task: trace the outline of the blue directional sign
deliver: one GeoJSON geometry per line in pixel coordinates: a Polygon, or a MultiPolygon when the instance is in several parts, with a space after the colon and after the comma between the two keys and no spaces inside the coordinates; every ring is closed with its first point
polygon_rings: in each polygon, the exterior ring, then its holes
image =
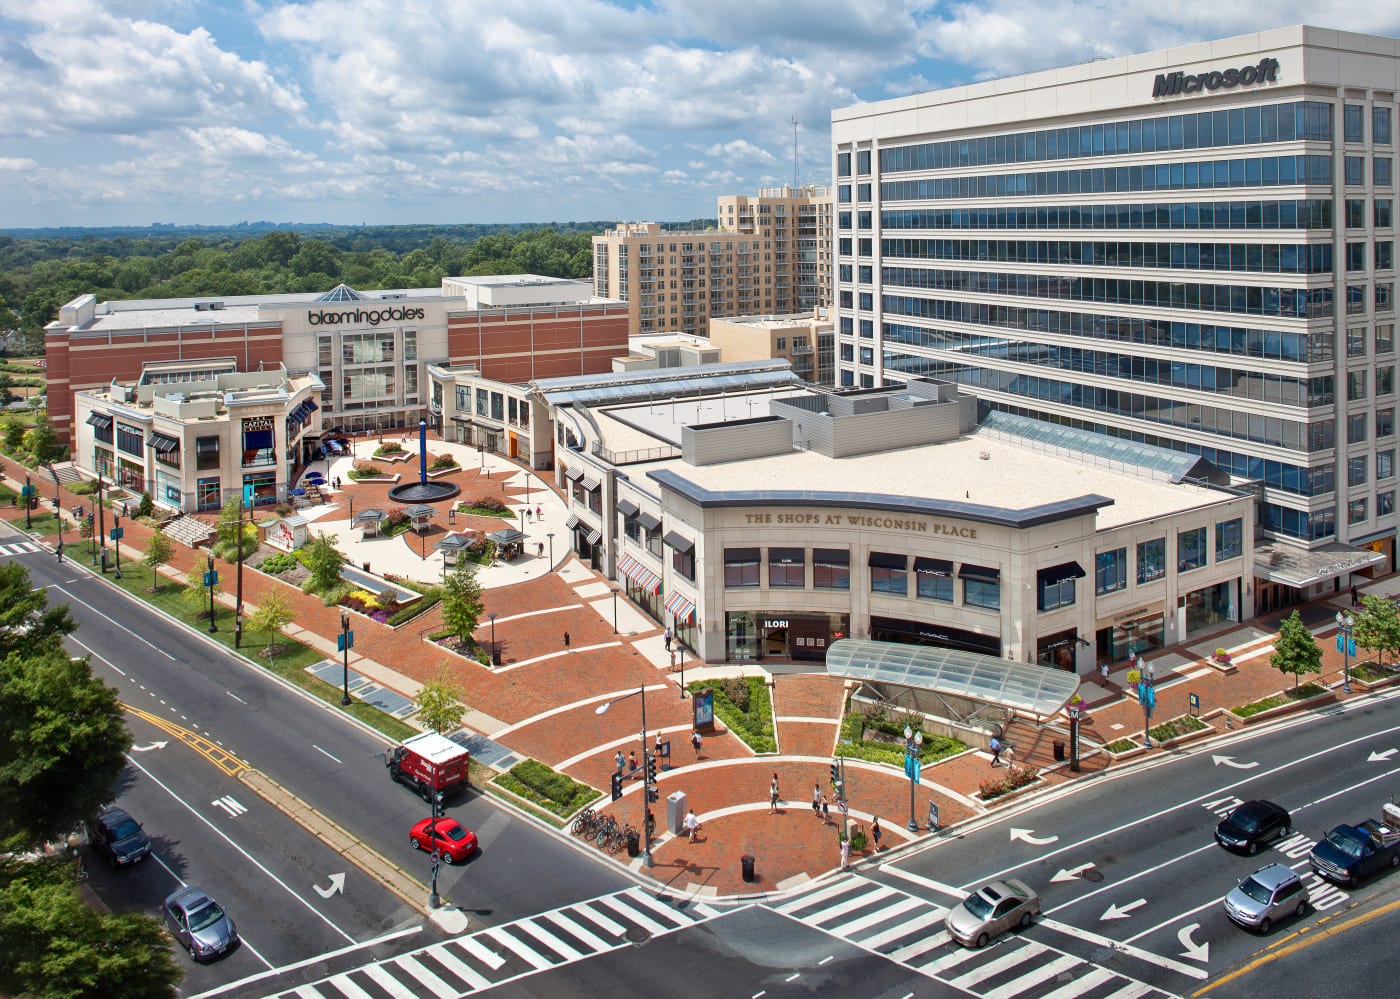
{"type": "Polygon", "coordinates": [[[1335,640],[1335,650],[1340,652],[1344,651],[1344,639],[1342,634],[1338,633],[1335,640]]]}
{"type": "Polygon", "coordinates": [[[354,633],[352,629],[341,633],[337,637],[337,652],[343,652],[354,646],[354,633]]]}
{"type": "Polygon", "coordinates": [[[124,536],[124,528],[119,527],[115,527],[109,530],[109,537],[111,541],[116,541],[124,536]]]}
{"type": "Polygon", "coordinates": [[[1352,657],[1357,657],[1357,646],[1354,638],[1348,638],[1348,645],[1347,654],[1352,657]]]}
{"type": "Polygon", "coordinates": [[[203,574],[203,585],[206,587],[211,587],[215,585],[219,582],[219,574],[217,570],[207,571],[203,574]]]}
{"type": "Polygon", "coordinates": [[[913,781],[917,783],[921,778],[921,760],[911,755],[906,754],[905,763],[905,773],[913,781]]]}

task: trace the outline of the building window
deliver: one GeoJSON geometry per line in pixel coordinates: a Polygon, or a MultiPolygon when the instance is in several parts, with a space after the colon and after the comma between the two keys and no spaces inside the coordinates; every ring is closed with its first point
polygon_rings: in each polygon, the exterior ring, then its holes
{"type": "Polygon", "coordinates": [[[1393,365],[1380,365],[1375,369],[1376,391],[1376,396],[1388,395],[1394,393],[1394,381],[1395,369],[1393,365]]]}
{"type": "Polygon", "coordinates": [[[837,177],[847,177],[851,176],[851,154],[848,152],[842,152],[837,154],[837,177]]]}
{"type": "Polygon", "coordinates": [[[196,489],[196,501],[197,509],[201,511],[221,509],[221,486],[219,477],[197,478],[196,489]]]}
{"type": "Polygon", "coordinates": [[[1367,399],[1367,382],[1365,370],[1353,370],[1347,372],[1347,401],[1361,401],[1367,399]]]}
{"type": "Polygon", "coordinates": [[[143,447],[144,443],[143,430],[117,422],[116,427],[116,445],[119,450],[135,456],[143,456],[143,447]]]}
{"type": "Polygon", "coordinates": [[[918,598],[950,603],[954,600],[952,563],[948,561],[921,557],[916,557],[914,566],[916,579],[916,594],[918,598]]]}
{"type": "Polygon", "coordinates": [[[1358,413],[1347,416],[1347,444],[1355,444],[1364,442],[1367,438],[1367,413],[1358,413]]]}
{"type": "Polygon", "coordinates": [[[1395,505],[1395,490],[1377,493],[1377,513],[1378,517],[1394,513],[1395,505]]]}
{"type": "Polygon", "coordinates": [[[1376,270],[1392,270],[1394,266],[1393,256],[1394,246],[1393,240],[1379,240],[1374,243],[1374,262],[1376,270]]]}
{"type": "Polygon", "coordinates": [[[1000,570],[964,564],[958,572],[964,583],[964,605],[993,610],[1000,610],[1000,570]]]}
{"type": "Polygon", "coordinates": [[[684,578],[693,582],[695,578],[695,560],[694,547],[684,551],[674,550],[672,558],[672,567],[675,572],[684,578]]]}
{"type": "Polygon", "coordinates": [[[1345,268],[1347,272],[1365,271],[1366,267],[1366,244],[1362,242],[1348,242],[1345,247],[1345,268]]]}
{"type": "Polygon", "coordinates": [[[850,590],[849,551],[845,549],[814,548],[813,553],[813,588],[826,589],[850,590]]]}
{"type": "Polygon", "coordinates": [[[873,357],[873,348],[862,346],[860,349],[860,364],[868,366],[873,366],[874,362],[873,357]]]}
{"type": "Polygon", "coordinates": [[[1160,538],[1137,544],[1137,581],[1139,585],[1161,579],[1165,576],[1165,538],[1160,538]]]}
{"type": "Polygon", "coordinates": [[[1128,570],[1126,548],[1119,548],[1097,554],[1095,558],[1095,594],[1101,595],[1125,589],[1128,584],[1127,576],[1128,570]]]}
{"type": "Polygon", "coordinates": [[[1364,228],[1364,217],[1365,199],[1346,199],[1344,204],[1345,212],[1345,224],[1347,228],[1364,228]]]}
{"type": "Polygon", "coordinates": [[[1375,228],[1391,228],[1393,224],[1393,200],[1388,198],[1376,198],[1374,202],[1373,215],[1375,228]]]}
{"type": "Polygon", "coordinates": [[[1364,182],[1364,158],[1359,156],[1346,156],[1344,160],[1344,183],[1349,186],[1361,186],[1364,182]]]}
{"type": "Polygon", "coordinates": [[[1359,143],[1364,142],[1363,118],[1364,108],[1360,105],[1346,104],[1344,108],[1344,141],[1350,143],[1359,143]]]}
{"type": "Polygon", "coordinates": [[[872,592],[885,593],[904,596],[908,594],[907,581],[907,556],[902,554],[871,552],[869,558],[872,592]]]}
{"type": "Polygon", "coordinates": [[[760,548],[725,548],[724,553],[724,588],[756,588],[760,586],[760,548]]]}
{"type": "Polygon", "coordinates": [[[857,200],[862,203],[871,201],[872,187],[871,183],[861,183],[857,185],[857,200]]]}
{"type": "Polygon", "coordinates": [[[871,154],[870,150],[858,150],[856,161],[857,165],[856,170],[857,174],[862,176],[870,174],[871,170],[871,154]]]}
{"type": "MultiPolygon", "coordinates": [[[[196,469],[201,470],[220,469],[220,441],[218,437],[211,436],[196,438],[196,469]]],[[[207,480],[216,482],[218,480],[207,480]]]]}
{"type": "Polygon", "coordinates": [[[1392,311],[1394,307],[1394,285],[1390,282],[1377,282],[1374,289],[1374,312],[1379,313],[1387,313],[1392,311]]]}
{"type": "Polygon", "coordinates": [[[1368,518],[1368,501],[1364,498],[1355,499],[1349,500],[1347,505],[1348,513],[1348,524],[1353,525],[1365,522],[1368,518]]]}
{"type": "Polygon", "coordinates": [[[1367,471],[1368,461],[1366,456],[1362,455],[1347,458],[1348,486],[1357,486],[1364,485],[1367,481],[1367,471]]]}
{"type": "Polygon", "coordinates": [[[1206,540],[1206,528],[1201,528],[1179,532],[1178,537],[1178,572],[1190,571],[1205,566],[1207,557],[1206,540]]]}
{"type": "Polygon", "coordinates": [[[1349,358],[1366,356],[1366,331],[1363,327],[1357,329],[1349,329],[1346,334],[1347,354],[1349,358]]]}
{"type": "Polygon", "coordinates": [[[1037,609],[1041,612],[1052,611],[1061,608],[1074,605],[1076,596],[1076,584],[1078,576],[1067,576],[1055,571],[1039,570],[1037,581],[1037,609]]]}
{"type": "Polygon", "coordinates": [[[1386,106],[1374,106],[1372,110],[1373,125],[1372,136],[1373,145],[1389,145],[1392,141],[1392,124],[1391,109],[1386,106]]]}
{"type": "Polygon", "coordinates": [[[1241,557],[1243,548],[1242,517],[1218,523],[1215,528],[1215,559],[1217,563],[1226,560],[1241,557]]]}
{"type": "Polygon", "coordinates": [[[851,184],[842,184],[838,186],[838,203],[847,204],[851,202],[851,184]]]}
{"type": "Polygon", "coordinates": [[[1373,184],[1375,188],[1389,188],[1392,184],[1392,159],[1388,157],[1376,157],[1373,161],[1373,184]]]}
{"type": "Polygon", "coordinates": [[[854,363],[854,345],[850,343],[841,343],[839,346],[839,357],[840,361],[854,363]]]}
{"type": "Polygon", "coordinates": [[[1392,353],[1394,349],[1394,324],[1378,324],[1375,328],[1375,354],[1378,356],[1392,353]]]}
{"type": "Polygon", "coordinates": [[[1388,438],[1394,434],[1394,408],[1376,410],[1376,439],[1388,438]]]}
{"type": "Polygon", "coordinates": [[[769,588],[806,588],[806,550],[802,548],[769,548],[768,553],[769,588]]]}

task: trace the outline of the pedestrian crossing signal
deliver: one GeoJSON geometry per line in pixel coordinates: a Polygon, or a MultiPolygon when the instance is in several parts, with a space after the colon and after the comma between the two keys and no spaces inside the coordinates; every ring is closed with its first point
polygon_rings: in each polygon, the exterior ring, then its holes
{"type": "Polygon", "coordinates": [[[611,797],[613,801],[619,800],[622,796],[622,775],[619,773],[614,773],[611,778],[611,797]]]}

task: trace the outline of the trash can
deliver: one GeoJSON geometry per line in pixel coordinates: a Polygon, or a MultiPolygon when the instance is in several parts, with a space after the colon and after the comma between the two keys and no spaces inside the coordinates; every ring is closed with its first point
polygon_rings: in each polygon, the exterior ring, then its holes
{"type": "Polygon", "coordinates": [[[1055,740],[1052,745],[1054,761],[1061,762],[1066,759],[1066,747],[1064,742],[1059,740],[1055,740]]]}
{"type": "Polygon", "coordinates": [[[672,834],[679,835],[684,831],[684,821],[687,810],[687,797],[684,791],[677,791],[667,796],[667,812],[666,823],[667,827],[672,834]]]}
{"type": "Polygon", "coordinates": [[[755,858],[751,855],[741,855],[742,878],[745,883],[752,883],[755,881],[755,858]]]}
{"type": "Polygon", "coordinates": [[[634,830],[630,830],[627,834],[627,838],[626,847],[628,856],[634,858],[640,855],[640,834],[634,830]]]}
{"type": "Polygon", "coordinates": [[[492,665],[497,667],[502,664],[501,653],[497,650],[493,650],[491,654],[492,665]]]}

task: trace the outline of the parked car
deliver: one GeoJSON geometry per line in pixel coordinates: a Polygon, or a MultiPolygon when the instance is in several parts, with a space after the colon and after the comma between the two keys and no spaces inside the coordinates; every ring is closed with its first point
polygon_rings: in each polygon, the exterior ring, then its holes
{"type": "Polygon", "coordinates": [[[106,855],[109,863],[114,868],[138,862],[150,854],[151,846],[150,839],[136,820],[123,809],[114,806],[103,809],[88,825],[89,841],[106,855]]]}
{"type": "Polygon", "coordinates": [[[1272,864],[1261,868],[1239,882],[1238,886],[1224,897],[1223,906],[1228,917],[1239,924],[1267,934],[1275,921],[1290,914],[1301,916],[1305,913],[1310,897],[1308,890],[1294,870],[1282,864],[1272,864]]]}
{"type": "Polygon", "coordinates": [[[950,937],[965,946],[983,947],[993,937],[1014,927],[1027,928],[1040,911],[1040,900],[1037,894],[1022,881],[1015,879],[1005,879],[992,882],[971,894],[949,912],[945,924],[950,937]]]}
{"type": "Polygon", "coordinates": [[[1291,832],[1291,818],[1288,811],[1275,803],[1264,800],[1252,800],[1241,803],[1216,826],[1215,835],[1216,842],[1228,849],[1244,851],[1250,855],[1256,854],[1262,845],[1281,840],[1291,832]]]}
{"type": "Polygon", "coordinates": [[[440,850],[444,862],[449,864],[464,863],[471,854],[477,850],[478,842],[475,833],[463,826],[456,820],[449,817],[440,817],[435,820],[431,818],[422,819],[413,826],[410,832],[410,843],[416,849],[426,851],[440,850]]]}
{"type": "Polygon", "coordinates": [[[236,945],[239,939],[234,922],[212,897],[201,889],[192,885],[180,888],[165,899],[162,909],[167,925],[177,941],[188,951],[194,960],[201,961],[226,953],[236,945]]]}

